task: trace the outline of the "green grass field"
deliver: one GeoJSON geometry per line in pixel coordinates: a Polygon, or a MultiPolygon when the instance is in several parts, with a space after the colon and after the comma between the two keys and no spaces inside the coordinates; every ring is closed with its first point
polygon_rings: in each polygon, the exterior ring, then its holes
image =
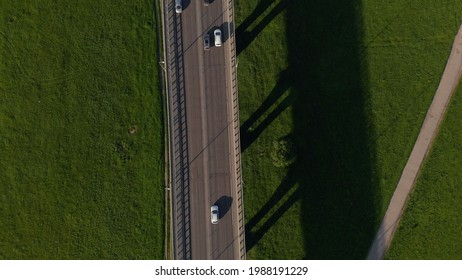
{"type": "Polygon", "coordinates": [[[384,213],[415,140],[444,68],[454,36],[462,20],[462,1],[435,2],[431,0],[391,1],[364,0],[342,1],[236,0],[236,32],[238,43],[241,134],[243,157],[244,193],[248,255],[248,259],[363,259],[384,213]]]}
{"type": "Polygon", "coordinates": [[[161,101],[159,87],[156,32],[153,1],[109,1],[105,0],[61,1],[40,0],[36,1],[2,0],[0,13],[0,259],[163,259],[163,146],[161,101]]]}
{"type": "Polygon", "coordinates": [[[462,208],[462,175],[460,171],[462,164],[462,128],[460,124],[462,117],[462,87],[459,87],[447,112],[447,116],[442,125],[440,132],[426,161],[403,216],[401,224],[398,229],[387,257],[391,259],[462,259],[462,244],[460,237],[462,230],[462,222],[461,218],[462,208]]]}

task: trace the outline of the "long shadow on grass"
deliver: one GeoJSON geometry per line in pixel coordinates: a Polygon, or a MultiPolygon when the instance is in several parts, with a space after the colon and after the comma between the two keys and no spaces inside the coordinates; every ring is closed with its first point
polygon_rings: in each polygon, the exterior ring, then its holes
{"type": "MultiPolygon", "coordinates": [[[[252,117],[247,120],[241,128],[244,150],[278,114],[278,108],[254,129],[249,130],[260,116],[281,98],[280,92],[289,87],[289,102],[280,101],[279,110],[292,106],[294,128],[292,133],[298,156],[296,162],[289,167],[286,177],[274,194],[246,224],[247,249],[259,251],[260,240],[295,202],[301,201],[301,220],[304,242],[305,259],[365,259],[378,222],[377,207],[380,198],[377,192],[377,176],[374,169],[375,161],[374,133],[369,123],[365,101],[367,97],[367,67],[360,57],[362,42],[362,9],[360,0],[341,1],[333,0],[282,0],[286,13],[289,66],[286,73],[282,74],[278,85],[252,117]]],[[[272,255],[277,259],[278,251],[272,255]]]]}
{"type": "Polygon", "coordinates": [[[315,0],[307,1],[292,1],[287,11],[287,34],[289,50],[289,61],[294,81],[292,89],[295,99],[293,110],[295,142],[301,154],[296,165],[305,167],[299,178],[301,189],[302,219],[307,259],[365,259],[378,222],[377,211],[378,202],[377,177],[375,170],[375,145],[370,141],[376,137],[369,123],[366,105],[368,80],[367,67],[360,57],[363,39],[362,12],[361,0],[340,1],[332,0],[315,0]]]}

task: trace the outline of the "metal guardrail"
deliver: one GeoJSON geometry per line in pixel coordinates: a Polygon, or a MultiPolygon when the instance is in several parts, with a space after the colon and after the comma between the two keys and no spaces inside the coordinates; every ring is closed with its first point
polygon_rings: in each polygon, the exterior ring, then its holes
{"type": "Polygon", "coordinates": [[[240,138],[240,124],[239,120],[237,74],[237,64],[236,51],[235,32],[234,9],[234,0],[228,0],[228,4],[229,34],[231,58],[231,87],[232,93],[233,123],[233,127],[235,146],[234,154],[235,158],[237,191],[238,215],[239,245],[240,259],[246,259],[245,234],[244,208],[243,195],[243,183],[241,171],[241,161],[240,138]]]}
{"type": "Polygon", "coordinates": [[[187,130],[186,114],[184,72],[184,67],[181,30],[181,17],[174,12],[174,1],[163,0],[164,6],[164,28],[165,32],[164,45],[166,63],[167,79],[167,91],[169,111],[170,132],[169,134],[171,167],[172,216],[173,244],[174,259],[191,259],[191,241],[190,218],[189,187],[189,170],[187,130]]]}

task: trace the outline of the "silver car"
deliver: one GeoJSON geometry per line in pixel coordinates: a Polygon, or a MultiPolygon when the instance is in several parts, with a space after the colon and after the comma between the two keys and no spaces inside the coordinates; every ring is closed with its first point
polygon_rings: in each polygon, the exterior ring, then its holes
{"type": "Polygon", "coordinates": [[[219,220],[219,210],[217,205],[213,205],[212,207],[211,205],[211,223],[213,224],[217,224],[219,220]]]}
{"type": "Polygon", "coordinates": [[[210,36],[207,32],[207,34],[205,34],[204,39],[204,50],[209,50],[210,48],[210,36]]]}

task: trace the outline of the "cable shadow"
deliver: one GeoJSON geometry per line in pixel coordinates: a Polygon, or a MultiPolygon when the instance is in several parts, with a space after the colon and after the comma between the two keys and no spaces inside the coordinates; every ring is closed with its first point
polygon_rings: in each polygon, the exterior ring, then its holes
{"type": "Polygon", "coordinates": [[[275,212],[254,232],[246,229],[246,247],[247,251],[251,250],[262,238],[270,229],[284,214],[287,210],[291,208],[294,203],[301,199],[302,190],[299,186],[288,198],[279,208],[277,208],[275,212]]]}
{"type": "Polygon", "coordinates": [[[285,10],[289,2],[288,0],[283,0],[276,5],[254,28],[250,31],[243,29],[244,27],[239,26],[236,32],[237,43],[236,44],[236,52],[238,56],[243,50],[247,48],[260,33],[272,20],[284,10],[285,10]]]}
{"type": "Polygon", "coordinates": [[[278,99],[282,96],[284,92],[286,92],[290,85],[289,86],[288,79],[289,71],[287,68],[279,74],[279,78],[276,85],[263,102],[260,106],[241,126],[241,131],[245,131],[249,130],[254,123],[274,104],[276,103],[278,99]]]}
{"type": "Polygon", "coordinates": [[[289,95],[281,101],[273,111],[269,113],[265,119],[254,129],[242,130],[240,131],[241,143],[241,152],[245,151],[260,135],[279,115],[293,103],[293,99],[291,95],[289,95]]]}
{"type": "Polygon", "coordinates": [[[236,30],[236,34],[237,33],[239,37],[246,29],[250,27],[251,24],[257,20],[257,18],[261,16],[264,12],[264,11],[268,9],[275,0],[261,0],[257,5],[250,15],[246,17],[246,18],[239,26],[236,30]]]}
{"type": "Polygon", "coordinates": [[[246,224],[246,232],[251,232],[252,230],[271,210],[291,189],[296,183],[296,177],[290,171],[281,182],[278,187],[270,198],[261,208],[246,224]]]}

